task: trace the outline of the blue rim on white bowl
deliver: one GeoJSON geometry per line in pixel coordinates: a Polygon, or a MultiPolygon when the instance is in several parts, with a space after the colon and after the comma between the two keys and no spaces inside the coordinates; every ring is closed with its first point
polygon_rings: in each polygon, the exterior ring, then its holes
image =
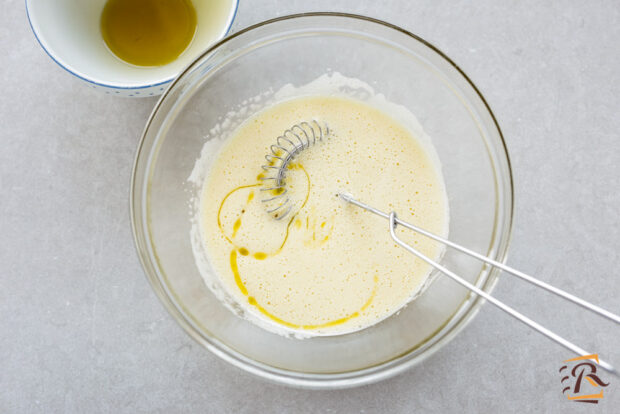
{"type": "MultiPolygon", "coordinates": [[[[38,42],[47,55],[62,68],[71,74],[87,83],[91,88],[100,90],[111,95],[129,97],[146,97],[160,95],[177,75],[198,56],[212,44],[224,38],[230,30],[237,13],[239,0],[224,0],[214,12],[222,14],[221,24],[212,29],[210,25],[204,31],[211,30],[211,33],[200,33],[201,3],[193,3],[197,10],[199,24],[196,36],[188,48],[175,62],[156,68],[140,68],[125,63],[108,51],[99,30],[99,20],[105,0],[95,0],[76,3],[69,0],[59,0],[52,2],[45,0],[25,0],[26,13],[31,28],[38,42]],[[101,74],[109,70],[110,77],[107,78],[101,74]],[[79,67],[87,65],[91,68],[79,67]],[[196,41],[202,35],[201,41],[196,41]]],[[[213,7],[204,7],[202,13],[212,13],[213,7]]]]}

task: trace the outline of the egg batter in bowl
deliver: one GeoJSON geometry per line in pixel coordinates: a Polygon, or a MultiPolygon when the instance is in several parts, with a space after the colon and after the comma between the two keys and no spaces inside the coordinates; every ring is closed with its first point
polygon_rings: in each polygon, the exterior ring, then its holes
{"type": "MultiPolygon", "coordinates": [[[[346,191],[377,207],[398,212],[400,217],[437,234],[448,236],[448,201],[437,156],[427,136],[415,136],[411,130],[384,111],[365,102],[337,96],[307,96],[277,103],[257,113],[238,127],[219,150],[205,178],[200,205],[200,237],[205,255],[225,292],[239,306],[232,306],[235,312],[274,332],[302,337],[306,336],[343,334],[368,327],[396,312],[421,292],[429,280],[432,268],[397,246],[390,237],[387,224],[345,203],[337,197],[337,192],[346,191]],[[327,124],[332,132],[330,137],[303,151],[292,162],[287,172],[286,187],[293,208],[281,221],[266,212],[263,163],[270,147],[285,130],[304,120],[314,120],[327,124]]],[[[402,237],[428,257],[438,259],[443,251],[441,246],[421,236],[403,232],[402,237]]]]}
{"type": "MultiPolygon", "coordinates": [[[[512,229],[513,193],[510,164],[499,126],[479,90],[450,59],[426,41],[397,27],[364,17],[321,13],[282,17],[234,34],[209,50],[174,81],[155,108],[138,147],[131,190],[131,219],[138,255],[153,289],[173,318],[198,344],[224,361],[262,378],[291,386],[331,390],[368,384],[393,376],[424,361],[458,335],[486,302],[450,279],[417,264],[416,259],[393,245],[388,221],[336,197],[335,192],[346,193],[385,212],[393,208],[402,219],[440,234],[448,229],[446,196],[444,191],[427,192],[441,184],[449,197],[449,240],[504,262],[512,229]],[[272,146],[283,132],[302,121],[328,123],[333,135],[298,154],[285,181],[295,208],[281,221],[267,213],[259,175],[272,146]],[[239,288],[230,263],[233,256],[246,293],[239,288]],[[304,169],[311,183],[307,204],[301,208],[307,190],[304,169]],[[322,327],[306,328],[351,317],[344,322],[322,327]],[[377,289],[369,306],[362,308],[372,295],[375,275],[377,289]],[[404,133],[386,133],[386,123],[404,133]],[[288,225],[289,236],[279,252],[288,225]]],[[[425,252],[490,294],[499,272],[447,248],[442,257],[441,251],[425,252]]]]}

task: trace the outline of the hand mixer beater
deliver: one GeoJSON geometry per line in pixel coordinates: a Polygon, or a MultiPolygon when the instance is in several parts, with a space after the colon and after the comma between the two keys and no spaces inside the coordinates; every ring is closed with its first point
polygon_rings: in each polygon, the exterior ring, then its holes
{"type": "MultiPolygon", "coordinates": [[[[613,313],[529,275],[407,222],[400,220],[395,212],[383,212],[356,199],[350,194],[343,192],[336,195],[346,202],[388,220],[390,235],[397,244],[472,292],[488,301],[511,316],[580,356],[590,356],[590,353],[517,311],[466,280],[454,272],[423,254],[399,238],[396,233],[397,226],[401,226],[438,242],[550,292],[608,319],[620,324],[620,316],[613,313]]],[[[291,213],[294,205],[286,187],[286,174],[293,159],[303,151],[333,135],[327,124],[313,120],[309,122],[302,122],[285,131],[270,148],[270,153],[266,156],[267,164],[261,166],[267,175],[261,178],[264,184],[261,191],[268,195],[262,201],[267,207],[267,212],[279,221],[291,213]]],[[[615,368],[601,359],[593,360],[600,366],[614,375],[619,376],[615,368]]]]}

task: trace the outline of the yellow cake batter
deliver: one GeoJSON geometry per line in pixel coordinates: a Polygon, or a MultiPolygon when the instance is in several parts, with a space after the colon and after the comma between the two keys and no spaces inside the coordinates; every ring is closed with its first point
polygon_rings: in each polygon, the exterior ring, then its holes
{"type": "MultiPolygon", "coordinates": [[[[384,211],[397,211],[399,217],[440,235],[448,234],[447,198],[439,166],[432,148],[416,139],[409,130],[389,115],[365,103],[339,97],[311,96],[282,102],[257,113],[238,128],[217,154],[204,183],[201,201],[200,224],[202,243],[210,264],[230,296],[256,318],[278,327],[318,334],[338,334],[367,327],[397,311],[418,292],[430,273],[430,267],[395,244],[389,236],[388,222],[342,201],[335,194],[346,191],[359,199],[384,211]],[[328,124],[333,133],[331,138],[304,151],[294,161],[285,180],[295,207],[283,220],[277,221],[265,211],[260,179],[265,156],[278,136],[298,122],[312,120],[328,124]]],[[[439,258],[442,248],[426,238],[402,231],[403,238],[431,258],[439,258]]]]}

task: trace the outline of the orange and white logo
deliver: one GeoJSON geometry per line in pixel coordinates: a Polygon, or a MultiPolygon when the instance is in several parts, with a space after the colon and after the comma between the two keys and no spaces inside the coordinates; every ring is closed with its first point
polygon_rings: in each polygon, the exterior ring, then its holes
{"type": "Polygon", "coordinates": [[[563,362],[567,363],[561,367],[559,371],[563,376],[561,382],[564,387],[562,391],[567,397],[571,401],[597,404],[604,396],[602,387],[606,387],[610,384],[603,382],[597,373],[597,366],[592,360],[599,362],[598,354],[592,354],[570,359],[563,362]]]}

